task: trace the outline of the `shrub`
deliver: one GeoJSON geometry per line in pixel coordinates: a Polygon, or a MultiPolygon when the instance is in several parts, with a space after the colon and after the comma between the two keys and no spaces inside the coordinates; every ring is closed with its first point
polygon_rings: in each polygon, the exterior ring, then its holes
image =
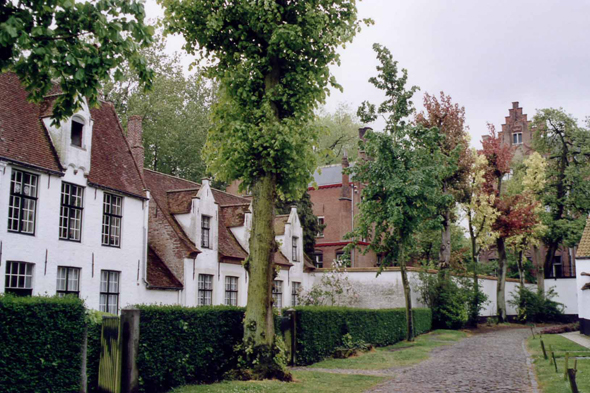
{"type": "Polygon", "coordinates": [[[534,322],[532,323],[557,321],[563,314],[563,304],[551,300],[558,295],[552,288],[544,294],[542,291],[533,291],[525,287],[519,287],[516,292],[512,292],[513,299],[508,302],[517,308],[517,320],[521,322],[534,322]]]}
{"type": "MultiPolygon", "coordinates": [[[[306,365],[319,361],[333,353],[336,348],[343,345],[343,337],[348,334],[355,340],[379,346],[390,345],[405,339],[406,333],[405,309],[361,309],[337,307],[312,306],[314,307],[296,307],[297,329],[297,348],[296,361],[298,365],[306,365]]],[[[415,334],[421,334],[431,329],[431,314],[429,309],[414,309],[415,334]]]]}
{"type": "Polygon", "coordinates": [[[214,306],[190,308],[178,306],[139,306],[141,313],[139,350],[137,364],[139,372],[141,389],[146,392],[162,392],[183,384],[215,381],[220,379],[224,373],[236,366],[238,357],[233,348],[243,339],[243,322],[244,308],[221,306],[214,306]]]}
{"type": "Polygon", "coordinates": [[[434,329],[460,329],[464,327],[471,316],[478,315],[483,306],[487,300],[487,296],[479,289],[476,295],[473,286],[473,280],[467,277],[458,276],[454,277],[450,274],[439,274],[437,275],[421,272],[419,276],[420,282],[418,286],[422,302],[428,306],[432,311],[432,325],[434,329]]]}
{"type": "Polygon", "coordinates": [[[80,388],[82,357],[81,353],[85,323],[85,309],[82,301],[72,297],[59,298],[55,297],[16,297],[8,295],[0,295],[0,391],[7,393],[15,392],[78,392],[80,388]]]}

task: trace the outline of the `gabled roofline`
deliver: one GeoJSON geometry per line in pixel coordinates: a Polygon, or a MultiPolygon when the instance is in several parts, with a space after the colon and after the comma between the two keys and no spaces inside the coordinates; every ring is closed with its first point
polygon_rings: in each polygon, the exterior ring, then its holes
{"type": "Polygon", "coordinates": [[[13,163],[19,166],[21,166],[27,168],[54,175],[62,177],[66,174],[65,173],[38,166],[33,164],[30,164],[9,158],[8,157],[0,156],[0,160],[1,160],[13,163]]]}

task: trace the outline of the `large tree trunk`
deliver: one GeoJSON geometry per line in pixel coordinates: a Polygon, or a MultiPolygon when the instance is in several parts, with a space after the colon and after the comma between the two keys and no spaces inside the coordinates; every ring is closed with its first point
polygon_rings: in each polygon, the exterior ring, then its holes
{"type": "Polygon", "coordinates": [[[446,269],[450,267],[451,255],[451,226],[450,211],[446,211],[443,215],[442,229],[441,238],[441,244],[439,252],[439,269],[441,270],[446,269]]]}
{"type": "Polygon", "coordinates": [[[551,272],[553,269],[553,263],[555,254],[558,248],[558,244],[556,243],[552,243],[547,245],[547,249],[545,257],[544,266],[545,271],[547,271],[551,272]]]}
{"type": "Polygon", "coordinates": [[[544,283],[545,279],[545,275],[544,262],[541,257],[540,249],[536,246],[534,246],[533,251],[537,266],[537,288],[539,292],[544,294],[545,287],[544,283]]]}
{"type": "Polygon", "coordinates": [[[468,224],[470,236],[471,244],[471,256],[473,267],[473,297],[471,300],[472,303],[469,318],[469,324],[473,327],[477,328],[477,324],[479,319],[479,285],[478,272],[477,265],[478,267],[477,254],[477,244],[473,227],[471,223],[471,216],[472,215],[468,214],[468,224]]]}
{"type": "Polygon", "coordinates": [[[521,288],[524,288],[525,284],[525,274],[523,266],[523,252],[521,249],[518,253],[518,260],[517,264],[518,268],[520,285],[521,288]]]}
{"type": "Polygon", "coordinates": [[[412,308],[411,290],[407,274],[406,264],[403,253],[404,254],[403,245],[400,250],[399,256],[399,260],[403,286],[405,298],[406,312],[407,328],[406,341],[414,341],[414,328],[412,308]]]}
{"type": "Polygon", "coordinates": [[[496,241],[497,246],[499,270],[497,280],[497,315],[500,322],[505,322],[507,317],[506,310],[505,287],[507,268],[507,260],[505,246],[505,242],[504,238],[500,237],[496,241]]]}
{"type": "Polygon", "coordinates": [[[253,376],[257,378],[267,378],[280,377],[273,368],[274,346],[275,337],[272,304],[272,287],[274,276],[273,256],[276,248],[273,220],[274,222],[275,180],[271,175],[266,175],[255,181],[252,187],[253,199],[252,226],[249,244],[250,254],[247,269],[249,274],[247,306],[244,321],[244,343],[246,350],[252,349],[252,354],[250,358],[253,376]]]}

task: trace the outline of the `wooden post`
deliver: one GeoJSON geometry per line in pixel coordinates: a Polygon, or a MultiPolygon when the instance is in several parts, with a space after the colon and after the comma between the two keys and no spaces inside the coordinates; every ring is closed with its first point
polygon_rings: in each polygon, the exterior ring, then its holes
{"type": "Polygon", "coordinates": [[[121,391],[127,393],[139,393],[139,378],[137,366],[137,357],[139,345],[139,333],[140,311],[137,309],[122,309],[121,314],[122,344],[122,359],[121,382],[121,391]]]}
{"type": "Polygon", "coordinates": [[[533,326],[530,327],[532,334],[532,338],[535,339],[535,335],[533,326]]]}
{"type": "Polygon", "coordinates": [[[579,392],[576,381],[577,365],[577,360],[576,358],[574,369],[568,369],[568,373],[570,385],[572,392],[573,393],[579,393],[579,392]]]}
{"type": "Polygon", "coordinates": [[[80,389],[80,393],[87,393],[87,343],[88,325],[86,325],[83,335],[83,341],[81,353],[82,360],[81,371],[80,389]]]}
{"type": "Polygon", "coordinates": [[[568,372],[569,354],[570,353],[566,352],[565,357],[564,375],[564,381],[567,381],[568,372]]]}
{"type": "Polygon", "coordinates": [[[541,338],[540,340],[541,346],[543,353],[545,361],[546,360],[548,359],[548,358],[544,344],[543,340],[541,338]]]}
{"type": "Polygon", "coordinates": [[[556,373],[560,372],[558,370],[558,368],[556,362],[555,355],[554,357],[554,353],[555,352],[551,351],[552,358],[556,373]]]}
{"type": "Polygon", "coordinates": [[[296,309],[291,308],[286,311],[289,316],[290,322],[290,336],[291,340],[290,345],[291,349],[290,360],[290,365],[295,366],[296,364],[296,337],[297,333],[296,309]]]}

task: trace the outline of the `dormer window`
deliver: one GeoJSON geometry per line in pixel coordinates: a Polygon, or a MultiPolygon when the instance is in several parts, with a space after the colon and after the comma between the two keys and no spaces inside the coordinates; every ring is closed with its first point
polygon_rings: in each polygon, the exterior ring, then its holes
{"type": "Polygon", "coordinates": [[[76,120],[72,120],[71,131],[71,145],[82,148],[84,124],[81,122],[76,120]]]}
{"type": "Polygon", "coordinates": [[[201,247],[209,249],[210,248],[210,221],[211,217],[203,215],[201,217],[201,247]]]}

